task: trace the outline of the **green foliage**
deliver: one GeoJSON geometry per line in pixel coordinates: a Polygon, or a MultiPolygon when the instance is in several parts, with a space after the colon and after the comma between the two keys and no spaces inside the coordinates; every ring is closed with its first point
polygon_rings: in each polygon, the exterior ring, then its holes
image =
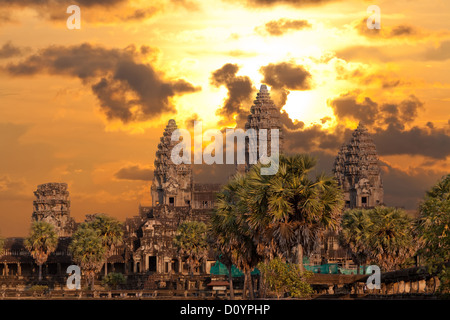
{"type": "Polygon", "coordinates": [[[352,256],[352,260],[358,265],[362,265],[366,263],[370,255],[370,250],[368,246],[369,228],[372,223],[367,210],[361,209],[354,209],[346,212],[342,217],[341,230],[338,239],[342,247],[347,248],[352,256]]]}
{"type": "Polygon", "coordinates": [[[36,295],[41,295],[45,294],[49,290],[48,286],[44,285],[34,285],[29,288],[26,289],[26,291],[30,292],[36,295]]]}
{"type": "Polygon", "coordinates": [[[92,226],[88,223],[82,223],[77,229],[72,238],[72,242],[69,246],[69,250],[71,253],[74,261],[79,264],[84,273],[89,279],[93,280],[96,272],[98,272],[101,267],[106,251],[104,247],[98,231],[92,228],[92,226]]]}
{"type": "MultiPolygon", "coordinates": [[[[214,245],[220,254],[220,259],[229,269],[233,263],[239,269],[244,272],[245,282],[250,284],[250,273],[256,266],[261,258],[257,251],[257,244],[254,240],[254,234],[250,227],[246,216],[248,212],[247,204],[248,202],[248,180],[247,176],[237,174],[227,183],[217,195],[216,208],[213,212],[211,218],[211,229],[210,227],[211,238],[215,241],[214,245]]],[[[250,298],[253,298],[253,293],[250,289],[250,298]]]]}
{"type": "Polygon", "coordinates": [[[427,192],[423,202],[420,206],[420,212],[421,214],[418,226],[419,231],[423,242],[423,246],[420,252],[433,271],[440,270],[441,291],[446,292],[450,292],[450,273],[449,266],[445,267],[445,263],[450,262],[450,174],[443,178],[427,192]]]}
{"type": "Polygon", "coordinates": [[[369,229],[369,236],[368,241],[371,259],[376,261],[377,265],[386,270],[393,270],[400,267],[411,257],[416,253],[418,244],[415,240],[414,225],[414,221],[403,210],[394,208],[384,207],[378,207],[368,211],[372,224],[369,229]]]}
{"type": "Polygon", "coordinates": [[[208,248],[207,237],[207,226],[203,222],[193,221],[187,221],[180,224],[178,228],[175,236],[173,242],[179,253],[186,256],[192,273],[192,268],[196,267],[206,257],[208,248]]]}
{"type": "Polygon", "coordinates": [[[253,166],[249,172],[244,175],[238,174],[231,179],[217,195],[216,208],[211,217],[211,232],[217,248],[222,254],[222,261],[228,265],[234,264],[243,271],[248,281],[250,271],[265,257],[282,256],[291,261],[296,258],[298,263],[302,261],[303,251],[307,254],[313,252],[319,242],[320,235],[326,229],[337,229],[343,204],[342,192],[333,178],[321,174],[312,179],[310,175],[316,164],[316,160],[308,155],[300,155],[288,157],[281,155],[279,160],[279,171],[274,175],[261,175],[261,164],[253,166]]]}
{"type": "Polygon", "coordinates": [[[38,265],[41,266],[47,261],[48,257],[52,252],[56,250],[58,242],[58,238],[53,226],[49,223],[42,221],[36,221],[32,223],[31,229],[30,236],[26,239],[25,244],[28,249],[38,265]]]}
{"type": "Polygon", "coordinates": [[[414,239],[415,235],[414,230],[414,221],[401,209],[386,207],[377,207],[373,209],[355,209],[346,211],[342,219],[342,228],[339,235],[339,240],[344,247],[348,248],[355,263],[362,264],[369,262],[376,264],[381,268],[388,271],[398,268],[407,262],[416,253],[418,243],[414,239]]]}
{"type": "Polygon", "coordinates": [[[261,263],[257,266],[261,272],[263,278],[268,289],[274,292],[278,299],[286,293],[295,298],[304,298],[310,296],[313,292],[312,288],[305,280],[313,275],[308,271],[302,272],[298,264],[291,264],[283,262],[280,258],[277,257],[266,263],[261,263]]]}
{"type": "Polygon", "coordinates": [[[97,231],[99,237],[105,250],[103,261],[105,265],[105,275],[107,275],[107,259],[113,254],[115,247],[123,242],[123,227],[121,223],[116,219],[105,214],[95,214],[93,220],[87,223],[89,227],[97,231]]]}
{"type": "Polygon", "coordinates": [[[104,277],[102,281],[102,285],[109,288],[113,289],[117,289],[118,286],[126,283],[126,279],[122,273],[110,273],[104,277]]]}
{"type": "Polygon", "coordinates": [[[121,223],[116,219],[105,214],[96,214],[93,220],[88,223],[92,228],[98,232],[104,247],[113,249],[117,245],[121,244],[123,240],[123,228],[121,223]]]}
{"type": "Polygon", "coordinates": [[[310,255],[317,247],[321,233],[326,229],[334,230],[338,228],[343,205],[343,197],[342,192],[334,178],[323,174],[311,177],[316,165],[316,159],[306,154],[291,156],[280,156],[279,169],[275,175],[261,175],[260,165],[253,166],[248,175],[248,187],[246,193],[247,220],[259,244],[259,249],[264,251],[264,256],[282,256],[291,261],[302,262],[303,254],[310,255]]]}
{"type": "Polygon", "coordinates": [[[2,238],[1,233],[0,231],[0,257],[3,253],[5,239],[2,238]]]}

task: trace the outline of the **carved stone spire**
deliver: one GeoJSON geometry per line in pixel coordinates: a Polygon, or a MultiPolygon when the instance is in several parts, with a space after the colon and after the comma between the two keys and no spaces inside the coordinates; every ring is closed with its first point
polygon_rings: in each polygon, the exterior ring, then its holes
{"type": "Polygon", "coordinates": [[[177,165],[172,162],[171,157],[171,153],[174,146],[180,142],[171,140],[172,133],[178,128],[174,119],[170,119],[160,140],[156,154],[154,174],[153,182],[151,190],[153,206],[163,205],[182,206],[190,205],[192,190],[192,169],[190,165],[186,164],[181,164],[177,165]]]}
{"type": "Polygon", "coordinates": [[[335,160],[334,167],[334,173],[336,178],[343,189],[345,197],[346,206],[351,208],[358,207],[373,207],[383,204],[383,194],[384,194],[378,157],[375,145],[367,129],[361,121],[357,128],[353,133],[350,142],[346,145],[342,146],[335,160]]]}
{"type": "Polygon", "coordinates": [[[70,201],[68,187],[66,183],[47,183],[38,186],[34,194],[36,198],[33,202],[33,208],[32,221],[44,221],[53,225],[58,236],[61,237],[66,237],[71,235],[75,226],[75,221],[70,216],[70,201]]]}
{"type": "MultiPolygon", "coordinates": [[[[279,129],[279,153],[282,153],[283,147],[283,137],[282,126],[280,120],[280,111],[274,103],[270,96],[267,86],[262,84],[253,105],[250,109],[250,116],[249,114],[245,126],[245,130],[254,129],[258,135],[260,129],[267,129],[267,149],[271,150],[271,129],[279,129]]],[[[249,159],[249,152],[251,152],[247,143],[246,146],[246,169],[250,168],[249,159]]],[[[242,167],[238,166],[238,170],[242,172],[242,167]]]]}

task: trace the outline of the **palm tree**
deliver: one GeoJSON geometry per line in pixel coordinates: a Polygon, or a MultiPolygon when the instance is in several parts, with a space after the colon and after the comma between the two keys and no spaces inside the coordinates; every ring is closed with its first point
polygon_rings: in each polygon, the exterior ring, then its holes
{"type": "Polygon", "coordinates": [[[354,209],[346,211],[342,217],[341,230],[338,237],[340,244],[343,248],[347,248],[353,260],[357,266],[357,274],[360,274],[360,266],[366,263],[370,256],[370,251],[368,245],[369,233],[369,229],[372,223],[367,210],[361,209],[354,209]]]}
{"type": "Polygon", "coordinates": [[[423,245],[419,253],[424,259],[431,272],[435,272],[439,271],[439,278],[441,282],[440,292],[449,292],[450,288],[450,268],[444,266],[450,262],[450,234],[449,230],[450,226],[450,173],[440,179],[435,185],[428,190],[420,206],[420,216],[417,227],[421,242],[423,245]]]}
{"type": "Polygon", "coordinates": [[[89,222],[90,226],[97,231],[102,242],[102,244],[105,249],[104,265],[105,267],[105,277],[107,274],[107,259],[112,255],[114,251],[116,246],[122,243],[123,239],[123,227],[121,223],[116,219],[105,214],[96,214],[93,220],[89,222]]]}
{"type": "Polygon", "coordinates": [[[31,253],[37,264],[39,268],[39,274],[38,278],[40,282],[42,279],[42,265],[47,261],[48,257],[52,252],[56,250],[58,242],[58,238],[54,228],[51,224],[44,221],[36,221],[32,223],[29,239],[28,237],[26,240],[26,247],[31,253]]]}
{"type": "Polygon", "coordinates": [[[231,268],[234,263],[244,274],[244,287],[243,296],[246,297],[246,289],[248,288],[250,298],[254,299],[253,284],[251,278],[251,272],[262,258],[258,253],[256,244],[253,238],[253,233],[247,221],[248,212],[248,192],[247,177],[237,173],[223,188],[217,195],[216,208],[212,214],[211,223],[211,229],[212,237],[216,239],[216,247],[225,257],[229,262],[227,266],[229,272],[230,292],[233,288],[231,268]]]}
{"type": "Polygon", "coordinates": [[[180,224],[178,228],[175,236],[173,242],[179,253],[183,255],[187,256],[187,260],[191,275],[193,272],[193,268],[198,266],[205,257],[206,257],[208,248],[206,236],[207,228],[206,224],[202,222],[196,221],[187,221],[180,224]]]}
{"type": "Polygon", "coordinates": [[[72,242],[69,246],[69,249],[75,262],[80,265],[80,266],[87,278],[87,285],[91,284],[93,287],[95,274],[100,270],[106,251],[104,247],[98,231],[92,228],[92,226],[88,223],[82,223],[77,229],[72,238],[72,242]]]}
{"type": "Polygon", "coordinates": [[[372,222],[369,228],[368,237],[368,244],[372,259],[383,269],[388,271],[393,270],[398,267],[408,259],[413,256],[417,249],[418,242],[414,240],[415,238],[413,220],[402,210],[396,208],[384,207],[377,207],[369,211],[369,215],[372,222]]]}
{"type": "Polygon", "coordinates": [[[1,232],[0,235],[0,253],[2,253],[4,246],[4,240],[1,236],[1,232]]]}
{"type": "Polygon", "coordinates": [[[324,174],[319,175],[314,179],[309,176],[316,165],[316,158],[304,154],[292,156],[280,155],[279,170],[275,175],[269,176],[260,175],[260,165],[253,166],[248,175],[248,190],[247,195],[249,211],[248,222],[256,236],[259,250],[270,250],[273,255],[282,257],[289,261],[296,261],[304,272],[302,260],[304,254],[310,255],[317,247],[320,242],[320,236],[324,230],[338,230],[340,218],[343,206],[343,199],[342,192],[335,179],[324,174]]]}
{"type": "Polygon", "coordinates": [[[233,262],[232,258],[233,254],[233,250],[236,245],[234,241],[233,234],[226,230],[233,226],[228,224],[232,221],[229,220],[225,214],[222,213],[218,210],[214,210],[211,217],[211,227],[209,231],[209,236],[208,238],[213,247],[216,249],[218,260],[226,266],[228,271],[228,275],[230,291],[230,300],[234,300],[234,292],[232,270],[233,262]]]}

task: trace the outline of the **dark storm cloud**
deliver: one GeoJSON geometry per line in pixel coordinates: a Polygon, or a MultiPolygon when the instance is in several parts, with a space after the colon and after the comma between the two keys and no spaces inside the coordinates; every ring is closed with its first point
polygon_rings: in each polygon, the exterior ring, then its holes
{"type": "MultiPolygon", "coordinates": [[[[381,156],[386,155],[420,155],[433,159],[444,159],[450,155],[450,136],[447,129],[437,128],[429,123],[424,128],[415,126],[407,128],[407,125],[411,125],[419,116],[419,112],[423,107],[423,103],[416,97],[412,95],[397,103],[378,103],[369,97],[358,99],[353,94],[345,94],[329,102],[338,121],[345,124],[344,120],[362,121],[368,128],[381,156]]],[[[343,124],[338,124],[333,131],[323,129],[322,124],[315,124],[305,128],[302,122],[293,123],[287,115],[282,113],[281,120],[283,124],[285,143],[288,149],[297,152],[308,152],[312,150],[320,150],[334,152],[345,142],[349,140],[352,130],[345,128],[343,124]]]]}
{"type": "Polygon", "coordinates": [[[214,164],[210,165],[206,164],[196,164],[192,166],[195,183],[212,183],[224,184],[228,181],[230,177],[236,173],[236,166],[233,164],[214,164]]]}
{"type": "Polygon", "coordinates": [[[304,152],[308,152],[308,150],[320,150],[337,151],[339,148],[351,135],[352,130],[342,127],[336,127],[335,131],[331,132],[323,129],[321,125],[316,124],[301,130],[289,132],[286,135],[291,142],[289,144],[291,148],[304,152]]]}
{"type": "Polygon", "coordinates": [[[151,7],[149,8],[136,9],[132,14],[125,17],[124,20],[142,20],[152,16],[158,12],[160,10],[154,7],[151,7]]]}
{"type": "Polygon", "coordinates": [[[432,128],[434,129],[414,127],[408,130],[402,130],[390,124],[387,129],[383,130],[378,128],[373,135],[373,139],[376,145],[378,150],[381,155],[400,155],[404,154],[415,155],[421,155],[437,159],[444,159],[450,155],[450,136],[442,129],[432,128]]]}
{"type": "Polygon", "coordinates": [[[349,118],[362,121],[365,123],[370,124],[374,123],[375,120],[378,113],[378,105],[366,96],[362,102],[357,102],[354,96],[348,95],[344,95],[334,100],[330,103],[335,115],[340,118],[349,118]]]}
{"type": "Polygon", "coordinates": [[[183,7],[186,9],[193,11],[199,10],[200,7],[197,1],[181,0],[170,0],[172,4],[183,7]]]}
{"type": "Polygon", "coordinates": [[[340,119],[348,119],[365,122],[365,124],[381,126],[386,125],[391,125],[398,128],[403,129],[405,124],[410,123],[416,119],[418,115],[418,111],[423,107],[423,103],[416,97],[412,95],[398,103],[390,103],[378,104],[369,97],[363,97],[362,102],[358,101],[356,94],[346,93],[335,99],[331,100],[329,104],[333,109],[335,115],[340,119]]]}
{"type": "Polygon", "coordinates": [[[347,65],[341,62],[341,60],[337,60],[334,66],[337,74],[336,79],[339,80],[346,80],[354,82],[360,84],[374,86],[379,87],[385,89],[390,89],[409,84],[409,82],[399,78],[395,73],[391,72],[386,72],[385,70],[376,72],[370,72],[363,70],[359,68],[355,69],[349,69],[347,65]]]}
{"type": "Polygon", "coordinates": [[[254,98],[256,90],[255,90],[249,77],[245,76],[238,76],[236,75],[239,70],[239,65],[228,63],[213,72],[210,80],[211,84],[216,87],[225,86],[228,91],[228,95],[224,102],[224,104],[221,108],[217,110],[217,114],[224,119],[220,122],[223,124],[230,123],[234,116],[237,116],[236,122],[240,127],[245,120],[253,98],[254,98]]]}
{"type": "Polygon", "coordinates": [[[422,37],[426,35],[426,33],[413,26],[404,24],[391,27],[383,25],[381,29],[369,29],[367,26],[367,19],[362,19],[357,23],[355,27],[359,34],[365,36],[374,38],[378,37],[384,39],[398,38],[403,37],[414,38],[418,38],[422,37]]]}
{"type": "Polygon", "coordinates": [[[138,165],[132,165],[134,166],[130,166],[122,168],[117,172],[114,174],[115,178],[123,180],[132,180],[151,181],[153,178],[153,170],[149,168],[142,168],[138,165]]]}
{"type": "MultiPolygon", "coordinates": [[[[251,7],[270,7],[280,5],[286,5],[294,7],[315,6],[323,5],[329,3],[333,2],[337,2],[340,0],[246,0],[245,5],[251,7]]],[[[226,1],[232,2],[236,2],[239,0],[228,0],[226,1]]]]}
{"type": "Polygon", "coordinates": [[[411,172],[406,172],[399,169],[395,168],[380,160],[380,165],[382,168],[382,175],[384,190],[384,198],[386,205],[393,206],[403,207],[407,209],[417,209],[419,202],[423,200],[426,191],[430,189],[445,173],[420,167],[416,168],[411,172]]]}
{"type": "Polygon", "coordinates": [[[414,96],[411,96],[397,103],[387,103],[379,104],[368,97],[364,97],[363,102],[357,102],[356,98],[350,94],[347,94],[331,101],[330,105],[338,119],[350,119],[358,121],[363,121],[369,128],[373,132],[372,137],[377,146],[380,155],[420,155],[431,158],[438,159],[444,159],[450,155],[450,137],[445,129],[440,129],[430,125],[423,128],[415,126],[406,130],[406,124],[410,124],[418,118],[419,112],[423,107],[423,103],[414,96]]]}
{"type": "MultiPolygon", "coordinates": [[[[272,36],[280,36],[290,31],[295,30],[299,30],[307,28],[311,28],[311,24],[308,21],[304,20],[278,19],[280,20],[275,20],[267,22],[264,26],[265,32],[272,36]]],[[[261,28],[256,28],[256,32],[262,33],[261,28]]]]}
{"type": "Polygon", "coordinates": [[[276,105],[281,109],[286,103],[290,90],[307,90],[311,89],[311,82],[312,76],[303,66],[288,62],[283,62],[279,63],[272,63],[260,68],[260,72],[264,77],[262,82],[271,86],[272,97],[276,105]]]}
{"type": "Polygon", "coordinates": [[[0,10],[5,9],[0,13],[0,21],[4,20],[1,17],[4,16],[10,21],[10,13],[14,10],[21,10],[27,8],[35,10],[40,18],[58,22],[60,21],[64,22],[69,16],[66,10],[70,5],[78,5],[82,11],[83,19],[93,23],[98,22],[129,21],[133,21],[146,19],[154,15],[162,10],[165,7],[159,3],[151,3],[137,8],[134,0],[75,0],[71,1],[61,0],[0,0],[0,10]],[[103,10],[108,12],[107,20],[95,13],[98,10],[103,10]]]}
{"type": "Polygon", "coordinates": [[[425,51],[423,55],[424,59],[427,60],[443,61],[449,59],[450,59],[450,41],[445,41],[441,43],[440,43],[438,47],[436,48],[430,48],[425,51]]]}
{"type": "Polygon", "coordinates": [[[192,130],[194,127],[194,122],[197,121],[202,121],[202,120],[197,113],[194,113],[184,121],[184,127],[182,128],[185,128],[189,130],[192,130]]]}
{"type": "Polygon", "coordinates": [[[0,59],[4,59],[16,56],[20,56],[23,52],[23,49],[19,47],[15,46],[10,42],[6,42],[0,49],[0,59]]]}
{"type": "Polygon", "coordinates": [[[282,63],[272,64],[272,63],[266,66],[261,67],[260,71],[264,77],[263,82],[267,84],[276,89],[285,88],[289,90],[307,90],[311,89],[310,79],[311,81],[311,75],[303,66],[292,63],[284,62],[280,62],[282,63]]]}
{"type": "Polygon", "coordinates": [[[384,62],[391,61],[395,58],[390,52],[387,52],[378,47],[357,45],[341,49],[336,52],[336,57],[343,59],[347,61],[363,61],[367,63],[367,61],[380,61],[384,62]]]}
{"type": "Polygon", "coordinates": [[[304,128],[305,126],[304,122],[300,121],[296,121],[294,122],[285,111],[282,111],[280,115],[280,120],[283,125],[284,126],[289,130],[300,130],[304,128]]]}
{"type": "Polygon", "coordinates": [[[175,111],[170,99],[176,96],[201,90],[183,79],[173,80],[164,79],[162,73],[155,70],[153,66],[136,62],[137,57],[143,52],[137,50],[133,45],[123,49],[108,49],[88,44],[67,47],[59,46],[53,46],[42,50],[38,53],[29,56],[21,62],[14,64],[8,64],[4,69],[12,75],[25,76],[46,73],[57,75],[65,75],[79,78],[86,84],[92,84],[91,88],[99,100],[102,109],[109,119],[118,119],[123,122],[148,120],[167,112],[175,111]]]}
{"type": "Polygon", "coordinates": [[[129,0],[71,0],[70,3],[65,0],[0,0],[0,6],[31,7],[41,6],[56,5],[62,5],[66,6],[73,5],[77,5],[86,7],[103,6],[107,7],[115,5],[119,3],[123,3],[129,0]]]}
{"type": "Polygon", "coordinates": [[[419,33],[417,29],[415,27],[407,25],[400,25],[393,27],[390,32],[390,36],[392,37],[403,36],[409,36],[416,35],[419,33]]]}

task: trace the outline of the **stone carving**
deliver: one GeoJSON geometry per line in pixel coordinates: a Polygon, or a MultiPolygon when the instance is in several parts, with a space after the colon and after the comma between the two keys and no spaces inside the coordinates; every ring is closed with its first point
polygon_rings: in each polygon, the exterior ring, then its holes
{"type": "Polygon", "coordinates": [[[171,152],[173,148],[179,141],[171,141],[171,135],[177,128],[175,120],[171,119],[168,123],[160,140],[156,154],[154,176],[151,192],[153,206],[161,205],[184,206],[189,205],[190,203],[192,191],[192,169],[190,165],[186,164],[175,165],[171,160],[171,152]]]}
{"type": "Polygon", "coordinates": [[[335,160],[333,172],[339,184],[343,189],[347,208],[362,207],[374,207],[383,204],[383,194],[384,194],[380,168],[378,162],[378,157],[375,145],[368,132],[367,128],[360,122],[357,129],[353,132],[351,140],[348,144],[342,146],[335,160]]]}
{"type": "MultiPolygon", "coordinates": [[[[256,100],[250,109],[250,116],[249,114],[245,126],[245,130],[252,129],[256,130],[257,132],[261,129],[268,129],[267,142],[268,150],[270,153],[271,139],[270,129],[279,129],[279,152],[282,153],[283,147],[283,137],[282,126],[280,120],[280,111],[271,99],[266,85],[261,85],[260,90],[257,94],[256,100]]],[[[249,152],[250,152],[248,143],[246,143],[245,150],[246,166],[238,165],[238,170],[243,171],[247,170],[252,166],[249,162],[250,157],[249,152]]],[[[255,153],[255,158],[257,158],[255,153]]]]}
{"type": "Polygon", "coordinates": [[[70,201],[67,183],[47,183],[38,186],[34,194],[37,198],[33,202],[33,208],[32,221],[44,221],[50,223],[54,226],[59,237],[67,237],[71,235],[75,227],[75,222],[70,216],[70,201]]]}

